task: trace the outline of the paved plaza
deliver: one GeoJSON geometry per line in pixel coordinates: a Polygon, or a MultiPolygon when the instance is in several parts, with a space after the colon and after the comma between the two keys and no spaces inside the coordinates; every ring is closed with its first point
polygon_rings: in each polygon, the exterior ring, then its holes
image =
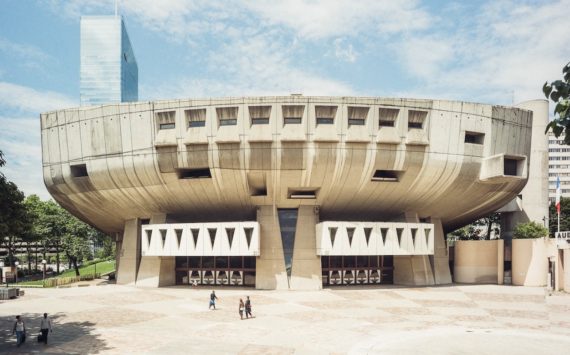
{"type": "Polygon", "coordinates": [[[546,295],[543,288],[534,288],[486,285],[469,286],[465,285],[408,288],[391,286],[372,288],[343,287],[314,292],[288,291],[262,291],[250,289],[216,288],[218,310],[207,310],[211,289],[179,287],[152,289],[143,289],[125,286],[92,284],[91,286],[54,289],[25,289],[25,296],[15,300],[0,301],[0,353],[101,354],[196,354],[219,353],[256,354],[313,354],[318,353],[341,354],[383,353],[406,354],[426,353],[443,354],[511,354],[568,353],[570,349],[570,294],[546,295]],[[44,311],[50,313],[55,326],[48,347],[37,343],[39,320],[44,311]],[[11,333],[14,317],[17,313],[23,315],[28,327],[28,339],[22,347],[16,349],[15,338],[11,333]],[[238,314],[238,300],[247,295],[252,299],[254,318],[241,321],[238,314]]]}

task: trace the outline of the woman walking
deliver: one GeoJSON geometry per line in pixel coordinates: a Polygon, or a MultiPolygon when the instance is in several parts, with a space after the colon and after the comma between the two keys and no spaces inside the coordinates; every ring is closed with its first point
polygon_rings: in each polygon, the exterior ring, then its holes
{"type": "Polygon", "coordinates": [[[18,347],[23,343],[25,342],[25,336],[26,328],[24,323],[20,316],[16,316],[16,321],[14,324],[13,331],[13,335],[15,332],[17,339],[17,347],[18,347]]]}
{"type": "Polygon", "coordinates": [[[243,316],[245,307],[245,305],[242,299],[240,297],[239,304],[239,313],[241,320],[243,320],[243,316]]]}

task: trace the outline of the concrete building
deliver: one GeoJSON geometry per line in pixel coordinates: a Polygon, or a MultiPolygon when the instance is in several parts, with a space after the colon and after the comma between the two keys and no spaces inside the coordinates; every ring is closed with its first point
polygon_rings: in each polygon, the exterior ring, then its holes
{"type": "Polygon", "coordinates": [[[136,59],[122,17],[116,16],[83,16],[80,22],[81,31],[80,50],[80,101],[82,106],[89,105],[97,105],[110,103],[138,101],[138,69],[136,59]]]}
{"type": "Polygon", "coordinates": [[[561,136],[557,138],[552,133],[548,133],[548,153],[549,157],[548,174],[548,180],[549,184],[548,189],[548,197],[550,202],[554,204],[556,197],[556,187],[557,177],[560,177],[561,191],[561,196],[565,198],[570,198],[570,146],[563,144],[564,136],[561,136]]]}
{"type": "Polygon", "coordinates": [[[41,114],[44,182],[55,200],[79,218],[115,236],[117,243],[118,283],[155,286],[192,283],[254,286],[260,289],[320,289],[323,285],[391,283],[405,285],[429,285],[451,283],[445,233],[502,207],[517,196],[528,181],[533,125],[532,110],[453,101],[348,97],[316,97],[290,96],[227,98],[141,102],[84,107],[41,114]]]}

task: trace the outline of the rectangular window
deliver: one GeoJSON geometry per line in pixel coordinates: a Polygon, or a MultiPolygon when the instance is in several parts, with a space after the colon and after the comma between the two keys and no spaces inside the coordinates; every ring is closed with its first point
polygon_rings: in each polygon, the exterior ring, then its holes
{"type": "Polygon", "coordinates": [[[189,109],[191,110],[186,110],[185,113],[186,119],[188,123],[188,127],[192,128],[197,127],[204,127],[206,122],[206,109],[189,109]]]}
{"type": "Polygon", "coordinates": [[[337,107],[338,106],[315,106],[315,111],[316,123],[317,125],[322,124],[334,124],[334,119],[336,115],[337,107]]]}
{"type": "Polygon", "coordinates": [[[369,110],[369,107],[351,107],[349,106],[347,110],[348,110],[348,124],[349,126],[354,125],[365,125],[369,110]]]}
{"type": "Polygon", "coordinates": [[[484,142],[484,133],[466,131],[465,134],[465,143],[476,144],[482,145],[484,142]]]}
{"type": "Polygon", "coordinates": [[[158,126],[159,130],[172,129],[176,128],[175,127],[175,122],[176,112],[174,111],[168,111],[164,112],[157,112],[155,115],[156,122],[158,126]]]}
{"type": "Polygon", "coordinates": [[[219,124],[219,126],[222,126],[237,125],[238,109],[238,107],[223,107],[221,108],[216,108],[217,115],[219,124]]]}
{"type": "Polygon", "coordinates": [[[409,110],[408,115],[408,129],[423,129],[424,123],[426,119],[427,115],[427,111],[426,111],[409,110]]]}
{"type": "Polygon", "coordinates": [[[209,168],[198,168],[196,169],[177,169],[177,174],[179,179],[194,179],[207,178],[211,178],[211,173],[209,168]]]}
{"type": "Polygon", "coordinates": [[[504,175],[511,176],[518,176],[518,160],[505,158],[504,161],[504,175]]]}
{"type": "Polygon", "coordinates": [[[282,108],[282,112],[283,116],[284,124],[301,124],[305,106],[301,105],[283,105],[282,108]]]}
{"type": "Polygon", "coordinates": [[[271,106],[250,106],[249,109],[250,118],[251,122],[251,125],[262,124],[269,124],[270,117],[271,111],[271,106]]]}
{"type": "Polygon", "coordinates": [[[71,176],[76,178],[77,177],[87,177],[88,175],[86,164],[80,164],[76,165],[71,165],[70,168],[71,172],[71,176]]]}
{"type": "Polygon", "coordinates": [[[288,195],[289,199],[314,199],[316,198],[317,190],[308,190],[304,189],[302,190],[289,190],[289,191],[288,195]]]}
{"type": "Polygon", "coordinates": [[[372,178],[372,181],[377,181],[394,182],[398,182],[402,173],[404,173],[402,171],[386,170],[376,170],[372,178]]]}
{"type": "Polygon", "coordinates": [[[379,127],[395,127],[395,123],[399,113],[399,109],[387,108],[380,108],[379,111],[379,127]]]}

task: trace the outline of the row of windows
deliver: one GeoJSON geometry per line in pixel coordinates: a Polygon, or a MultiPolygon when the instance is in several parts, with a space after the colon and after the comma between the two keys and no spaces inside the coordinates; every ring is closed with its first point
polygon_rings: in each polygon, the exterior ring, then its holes
{"type": "MultiPolygon", "coordinates": [[[[305,105],[281,105],[284,124],[301,124],[305,109],[305,105]]],[[[272,106],[249,106],[250,125],[269,124],[272,106]]],[[[238,113],[239,107],[221,107],[216,109],[216,113],[219,126],[226,126],[237,125],[238,113]]],[[[316,125],[334,124],[338,106],[315,106],[316,125]]],[[[348,106],[348,126],[364,126],[369,112],[369,107],[348,106]]],[[[185,118],[189,128],[194,127],[204,127],[206,122],[206,108],[199,108],[197,109],[189,109],[184,111],[185,118]]],[[[379,118],[378,122],[380,127],[394,127],[401,109],[389,108],[379,108],[379,118]]],[[[423,129],[427,116],[428,111],[408,110],[408,129],[423,129]]],[[[159,129],[175,129],[175,123],[176,111],[164,111],[155,114],[159,129]]]]}
{"type": "Polygon", "coordinates": [[[549,173],[548,176],[551,177],[570,177],[570,173],[549,173]]]}
{"type": "Polygon", "coordinates": [[[549,165],[549,169],[566,169],[570,168],[570,165],[549,165]]]}
{"type": "Polygon", "coordinates": [[[561,156],[561,157],[559,156],[555,157],[549,156],[549,160],[553,161],[566,160],[570,160],[570,156],[561,156]]]}
{"type": "Polygon", "coordinates": [[[570,152],[570,148],[549,148],[549,152],[570,152]]]}
{"type": "MultiPolygon", "coordinates": [[[[561,193],[570,193],[570,189],[561,189],[561,193]]],[[[554,194],[556,193],[556,189],[549,189],[549,193],[554,194]]]]}

